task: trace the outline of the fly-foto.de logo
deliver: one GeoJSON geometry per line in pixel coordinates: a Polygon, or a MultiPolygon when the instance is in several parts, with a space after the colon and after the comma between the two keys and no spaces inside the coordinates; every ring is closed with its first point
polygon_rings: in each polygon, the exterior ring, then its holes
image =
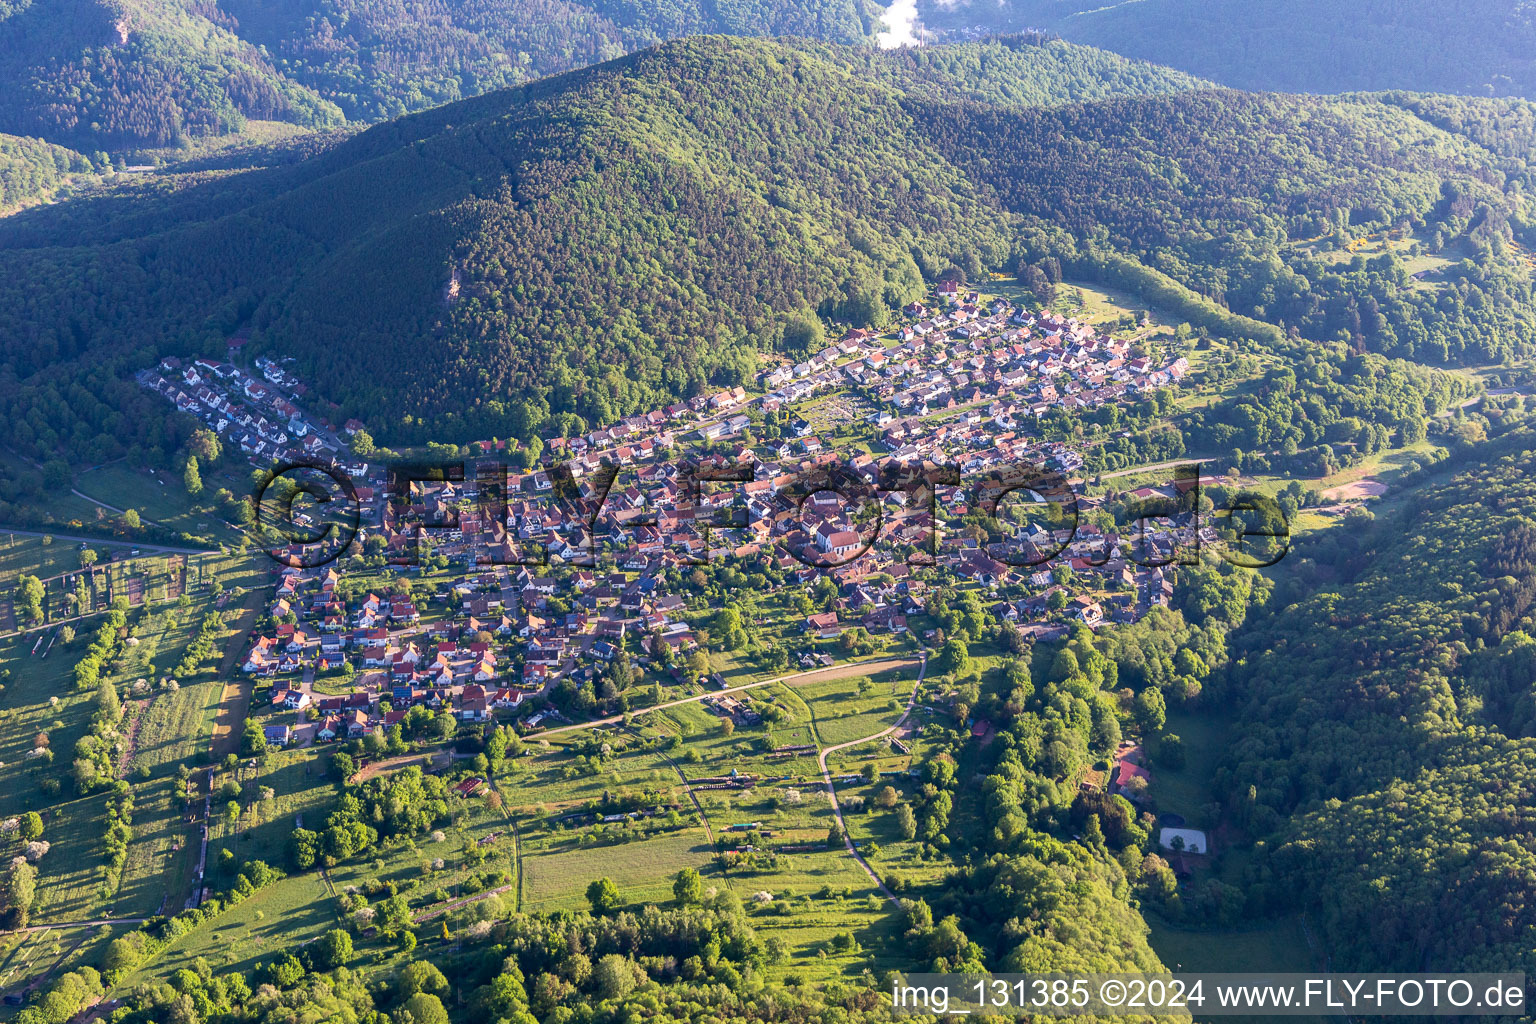
{"type": "Polygon", "coordinates": [[[973,577],[1048,570],[1059,564],[1096,570],[1117,561],[1146,568],[1197,563],[1206,550],[1235,566],[1257,569],[1275,564],[1289,551],[1290,533],[1282,508],[1268,494],[1222,488],[1223,505],[1213,504],[1197,461],[1172,467],[1161,484],[1090,497],[1056,468],[1015,461],[968,472],[960,465],[875,458],[861,453],[846,458],[829,455],[789,472],[760,476],[757,465],[716,456],[640,466],[570,461],[526,472],[494,460],[400,461],[385,466],[385,500],[364,503],[370,492],[333,467],[295,462],[273,468],[252,497],[264,545],[275,560],[295,568],[325,565],[366,544],[395,566],[418,566],[448,550],[476,565],[597,567],[606,555],[619,566],[702,565],[724,558],[767,557],[821,572],[899,564],[912,570],[952,563],[973,577]]]}

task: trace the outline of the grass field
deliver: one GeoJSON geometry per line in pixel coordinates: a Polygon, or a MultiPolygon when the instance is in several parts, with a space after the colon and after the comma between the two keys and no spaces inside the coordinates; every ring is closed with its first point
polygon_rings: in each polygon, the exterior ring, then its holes
{"type": "Polygon", "coordinates": [[[304,873],[272,883],[258,894],[177,940],[123,982],[124,988],[166,976],[203,958],[217,971],[250,971],[258,960],[292,948],[338,924],[338,912],[319,873],[304,873]]]}
{"type": "MultiPolygon", "coordinates": [[[[1170,927],[1149,915],[1149,942],[1161,961],[1171,970],[1180,973],[1317,972],[1326,968],[1321,958],[1312,951],[1301,918],[1296,916],[1282,918],[1262,928],[1227,931],[1186,931],[1170,927]]],[[[1248,1024],[1273,1021],[1273,1017],[1228,1016],[1220,1019],[1248,1024]]],[[[1320,1024],[1324,1021],[1342,1021],[1346,1018],[1310,1017],[1296,1016],[1287,1019],[1320,1024]]]]}
{"type": "Polygon", "coordinates": [[[899,719],[916,677],[916,670],[881,673],[873,677],[857,677],[795,688],[808,708],[822,746],[834,746],[879,732],[899,719]]]}
{"type": "MultiPolygon", "coordinates": [[[[211,884],[218,888],[234,881],[217,867],[222,849],[233,851],[239,863],[258,859],[279,867],[285,866],[291,831],[301,823],[314,830],[323,827],[323,819],[335,799],[335,787],[327,774],[328,751],[322,747],[272,752],[257,769],[251,770],[242,764],[235,775],[240,786],[272,789],[272,799],[241,800],[244,813],[233,828],[222,821],[220,802],[215,798],[216,824],[212,827],[209,853],[211,884]]],[[[221,785],[228,776],[221,770],[214,785],[221,785]]]]}
{"type": "Polygon", "coordinates": [[[1180,736],[1183,741],[1187,759],[1184,767],[1177,770],[1154,768],[1154,782],[1151,792],[1160,812],[1170,811],[1182,815],[1191,823],[1195,822],[1202,806],[1216,800],[1211,783],[1219,763],[1226,753],[1224,740],[1232,735],[1229,724],[1209,710],[1196,713],[1174,707],[1168,712],[1166,727],[1167,732],[1180,736]]]}
{"type": "Polygon", "coordinates": [[[39,861],[38,897],[31,917],[35,924],[92,919],[112,911],[111,902],[103,899],[101,888],[105,877],[106,861],[101,840],[106,830],[107,793],[95,794],[55,804],[45,816],[44,838],[52,844],[48,854],[39,861]]]}
{"type": "MultiPolygon", "coordinates": [[[[126,927],[101,926],[93,929],[52,929],[6,936],[0,943],[0,993],[17,994],[40,988],[53,978],[86,964],[96,964],[113,936],[123,931],[126,927]]],[[[8,1007],[3,1011],[7,1019],[15,1013],[8,1007]]]]}
{"type": "Polygon", "coordinates": [[[591,881],[600,877],[611,878],[627,901],[637,903],[671,900],[671,877],[684,866],[705,867],[713,854],[702,827],[691,827],[680,832],[606,846],[579,847],[568,844],[539,848],[525,842],[523,861],[523,908],[531,912],[586,907],[585,890],[591,881]]]}
{"type": "Polygon", "coordinates": [[[134,508],[148,520],[177,530],[208,537],[219,543],[234,543],[240,537],[209,504],[213,492],[221,486],[238,495],[249,489],[249,481],[211,471],[204,475],[204,490],[195,501],[185,490],[180,475],[165,471],[131,466],[123,462],[115,462],[86,470],[75,477],[74,488],[102,503],[121,509],[134,508]]]}

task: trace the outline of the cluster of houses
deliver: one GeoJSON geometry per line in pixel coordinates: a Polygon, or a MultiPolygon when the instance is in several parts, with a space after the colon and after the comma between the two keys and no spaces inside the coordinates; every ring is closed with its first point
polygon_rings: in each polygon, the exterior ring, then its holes
{"type": "Polygon", "coordinates": [[[230,449],[238,449],[257,467],[267,468],[275,462],[294,461],[328,464],[361,480],[368,473],[368,466],[342,450],[341,438],[363,428],[358,420],[349,420],[340,431],[324,419],[312,417],[297,404],[306,395],[307,387],[275,361],[260,356],[254,361],[256,375],[230,362],[201,359],[186,363],[172,355],[137,376],[141,385],[171,401],[179,411],[200,418],[230,449]]]}
{"type": "MultiPolygon", "coordinates": [[[[315,740],[356,739],[381,726],[387,728],[403,720],[412,707],[422,706],[434,713],[448,712],[463,723],[490,721],[498,711],[515,712],[536,690],[504,672],[505,647],[520,634],[526,636],[539,625],[498,613],[502,598],[483,595],[462,601],[463,613],[423,628],[419,610],[407,596],[366,594],[347,604],[338,590],[342,577],[335,565],[312,569],[283,567],[269,611],[271,627],[256,634],[240,668],[254,677],[274,679],[270,700],[272,707],[316,717],[315,740]],[[350,678],[350,694],[330,697],[312,692],[317,675],[335,678],[338,673],[350,678]]],[[[474,590],[479,584],[468,580],[444,593],[445,599],[474,590]]],[[[286,744],[288,736],[273,734],[268,740],[286,744]]]]}
{"type": "MultiPolygon", "coordinates": [[[[1082,456],[1066,445],[1041,441],[1028,427],[1053,407],[1071,409],[1124,400],[1177,382],[1188,369],[1181,358],[1161,367],[1078,320],[1023,311],[998,299],[985,307],[953,287],[938,310],[914,304],[893,338],[855,329],[804,362],[770,369],[756,398],[740,387],[707,394],[547,445],[556,467],[508,474],[496,458],[505,442],[478,445],[486,460],[456,480],[414,481],[406,498],[374,507],[362,535],[382,538],[386,559],[406,567],[418,563],[423,539],[464,573],[435,596],[447,613],[424,628],[420,609],[403,594],[366,594],[343,600],[339,567],[283,570],[270,610],[274,627],[257,638],[242,667],[252,675],[280,677],[352,672],[354,692],[346,698],[312,696],[304,680],[274,691],[274,704],[320,715],[316,739],[356,737],[421,705],[473,722],[511,712],[564,678],[590,679],[629,644],[646,663],[677,664],[697,644],[673,570],[720,558],[778,567],[790,588],[831,576],[837,596],[802,623],[805,641],[830,640],[852,627],[899,636],[925,611],[926,587],[913,570],[937,564],[998,594],[1001,613],[1034,639],[1059,636],[1068,617],[1092,626],[1133,619],[1170,599],[1172,583],[1162,567],[1180,546],[1216,537],[1186,513],[1157,521],[1136,540],[1084,522],[1071,534],[1033,525],[999,542],[947,529],[938,508],[964,516],[966,491],[938,486],[934,502],[880,484],[891,465],[943,464],[974,474],[1021,463],[1073,472],[1082,456]],[[879,410],[871,418],[876,453],[822,451],[811,429],[789,406],[829,387],[860,392],[879,410]],[[742,437],[758,413],[783,411],[791,437],[766,443],[742,437]],[[846,481],[838,493],[806,484],[824,477],[846,481]],[[1071,581],[1057,582],[1051,564],[1070,565],[1071,581]]],[[[291,403],[303,389],[276,364],[258,359],[262,381],[229,364],[166,362],[144,380],[258,457],[299,449],[335,453],[334,430],[306,419],[291,403]]]]}

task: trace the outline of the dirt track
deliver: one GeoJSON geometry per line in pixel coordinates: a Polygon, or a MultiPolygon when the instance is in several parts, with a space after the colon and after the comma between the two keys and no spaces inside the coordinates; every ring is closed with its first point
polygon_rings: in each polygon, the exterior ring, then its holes
{"type": "Polygon", "coordinates": [[[822,777],[848,853],[861,867],[885,897],[893,902],[896,898],[854,845],[847,828],[828,763],[828,755],[894,734],[903,728],[913,711],[926,669],[926,655],[913,688],[907,700],[903,715],[893,725],[864,737],[822,748],[818,755],[818,762],[822,777]]]}
{"type": "Polygon", "coordinates": [[[412,764],[421,764],[424,769],[430,766],[432,759],[431,753],[417,753],[370,762],[355,773],[347,780],[349,784],[360,784],[370,779],[402,769],[412,764]]]}
{"type": "Polygon", "coordinates": [[[258,589],[252,591],[247,599],[218,669],[218,675],[224,682],[212,737],[212,753],[216,759],[239,751],[240,736],[249,711],[253,683],[237,671],[253,625],[262,607],[261,593],[258,589]]]}

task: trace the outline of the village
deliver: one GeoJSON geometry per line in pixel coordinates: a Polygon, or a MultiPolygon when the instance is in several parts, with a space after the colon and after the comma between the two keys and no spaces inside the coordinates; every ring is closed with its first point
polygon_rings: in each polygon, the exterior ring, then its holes
{"type": "MultiPolygon", "coordinates": [[[[1102,515],[1080,521],[1099,501],[1072,494],[1070,521],[1041,473],[1062,481],[1084,461],[1069,445],[1041,440],[1030,425],[1053,408],[1084,409],[1176,385],[1189,368],[1181,357],[1163,366],[1083,322],[980,297],[944,281],[933,309],[914,303],[886,335],[856,328],[801,363],[767,369],[759,396],[739,387],[698,397],[576,437],[549,440],[546,465],[509,473],[506,441],[472,445],[483,460],[440,479],[396,481],[388,501],[386,469],[351,456],[340,440],[364,427],[354,420],[338,428],[299,409],[305,386],[270,359],[256,359],[261,381],[230,363],[166,361],[140,380],[203,421],[260,466],[301,459],[354,477],[364,514],[358,555],[311,569],[300,558],[281,570],[268,615],[241,664],[244,673],[271,682],[266,702],[293,719],[266,725],[266,740],[278,746],[355,739],[440,716],[457,727],[502,723],[530,732],[571,714],[548,699],[561,681],[594,682],[620,659],[668,685],[724,685],[699,650],[698,629],[719,611],[696,600],[695,566],[727,562],[765,573],[769,601],[807,593],[825,577],[835,592],[794,619],[782,641],[794,666],[828,665],[866,646],[911,637],[928,589],[940,579],[982,590],[1028,642],[1060,638],[1073,620],[1090,626],[1131,621],[1171,600],[1176,550],[1217,536],[1186,511],[1144,520],[1135,538],[1102,515]],[[1009,511],[995,497],[991,508],[952,479],[931,473],[937,465],[996,481],[1018,466],[1030,467],[1009,511]],[[823,440],[812,425],[818,396],[831,392],[845,421],[859,407],[865,444],[849,448],[823,440]],[[428,552],[441,568],[429,593],[372,585],[380,562],[406,575],[419,573],[428,552]],[[907,469],[892,487],[891,467],[907,469]]],[[[752,715],[748,701],[725,698],[709,705],[721,716],[752,715]]],[[[1177,498],[1179,488],[1148,489],[1141,496],[1177,498]]]]}

